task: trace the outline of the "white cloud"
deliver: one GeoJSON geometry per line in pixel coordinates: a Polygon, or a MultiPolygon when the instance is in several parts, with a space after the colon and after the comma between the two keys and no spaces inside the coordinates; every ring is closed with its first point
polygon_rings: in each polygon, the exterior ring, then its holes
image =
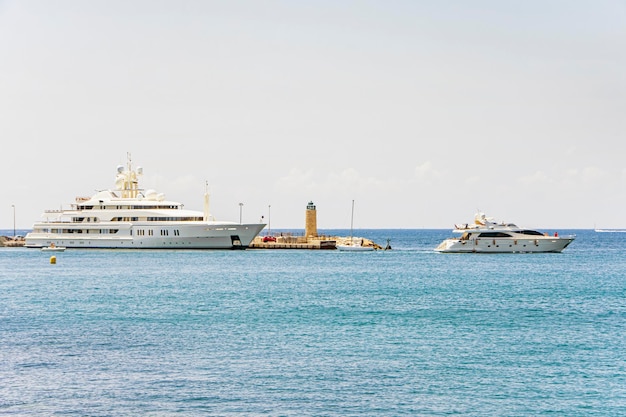
{"type": "Polygon", "coordinates": [[[395,182],[392,180],[384,180],[380,179],[375,176],[365,175],[358,169],[350,167],[339,171],[331,171],[323,175],[311,169],[307,170],[303,170],[296,168],[290,170],[288,174],[279,178],[276,184],[276,189],[288,192],[306,190],[311,192],[322,193],[326,194],[335,191],[362,190],[372,188],[383,188],[389,186],[395,187],[395,182]]]}
{"type": "Polygon", "coordinates": [[[276,183],[276,188],[281,191],[289,192],[304,188],[308,189],[311,188],[315,188],[316,178],[312,169],[304,170],[297,168],[292,168],[286,175],[279,177],[276,183]]]}
{"type": "Polygon", "coordinates": [[[415,167],[414,172],[414,177],[416,181],[427,184],[431,184],[442,179],[443,173],[436,169],[431,161],[426,161],[421,164],[415,167]]]}
{"type": "Polygon", "coordinates": [[[473,176],[465,177],[464,180],[465,184],[470,185],[476,184],[480,183],[482,177],[474,175],[473,176]]]}
{"type": "Polygon", "coordinates": [[[593,166],[588,166],[583,169],[581,173],[581,179],[586,185],[591,185],[603,182],[610,179],[609,173],[603,169],[593,166]]]}
{"type": "Polygon", "coordinates": [[[518,180],[521,184],[528,186],[538,186],[547,184],[553,182],[551,178],[544,172],[539,170],[530,175],[520,177],[518,180]]]}

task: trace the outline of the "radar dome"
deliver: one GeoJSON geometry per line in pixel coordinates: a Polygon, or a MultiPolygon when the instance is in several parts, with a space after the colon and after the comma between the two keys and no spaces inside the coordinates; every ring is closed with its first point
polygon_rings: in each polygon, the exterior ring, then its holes
{"type": "Polygon", "coordinates": [[[156,191],[152,189],[148,189],[145,193],[145,199],[150,200],[156,200],[157,194],[157,192],[156,191]]]}
{"type": "Polygon", "coordinates": [[[122,173],[124,170],[124,166],[122,165],[118,165],[117,167],[117,171],[118,173],[122,173]]]}

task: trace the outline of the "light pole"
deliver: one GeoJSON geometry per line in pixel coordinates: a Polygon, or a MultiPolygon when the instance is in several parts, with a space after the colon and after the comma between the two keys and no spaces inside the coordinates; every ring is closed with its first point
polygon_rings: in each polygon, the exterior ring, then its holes
{"type": "Polygon", "coordinates": [[[243,203],[240,202],[239,204],[240,210],[240,214],[239,212],[240,216],[239,216],[240,218],[240,224],[242,224],[242,211],[243,203]]]}
{"type": "Polygon", "coordinates": [[[14,204],[12,205],[13,211],[13,236],[15,240],[16,232],[16,220],[15,211],[15,206],[14,204]]]}

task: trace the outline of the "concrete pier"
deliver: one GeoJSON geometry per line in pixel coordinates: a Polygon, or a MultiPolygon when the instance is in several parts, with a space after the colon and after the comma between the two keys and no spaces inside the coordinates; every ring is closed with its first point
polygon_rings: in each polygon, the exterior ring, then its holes
{"type": "Polygon", "coordinates": [[[307,249],[312,250],[331,249],[336,249],[336,242],[332,241],[321,241],[305,243],[295,243],[273,242],[259,242],[255,241],[250,244],[249,249],[307,249]]]}
{"type": "MultiPolygon", "coordinates": [[[[335,236],[317,236],[313,237],[301,236],[275,236],[276,241],[264,241],[265,236],[257,236],[249,246],[249,249],[297,249],[320,250],[335,250],[338,243],[340,244],[346,242],[351,238],[335,236]]],[[[363,246],[372,246],[376,249],[383,249],[382,247],[370,240],[363,238],[363,246]]]]}

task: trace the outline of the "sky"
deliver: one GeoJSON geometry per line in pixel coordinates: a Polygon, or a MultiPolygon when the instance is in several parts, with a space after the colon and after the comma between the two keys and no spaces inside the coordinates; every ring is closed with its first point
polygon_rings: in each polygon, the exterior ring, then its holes
{"type": "Polygon", "coordinates": [[[0,211],[0,229],[20,228],[29,229],[46,209],[69,208],[76,198],[114,187],[115,171],[131,155],[133,165],[143,167],[142,187],[155,189],[191,209],[202,210],[206,183],[209,187],[212,214],[217,220],[270,221],[272,229],[303,229],[307,202],[316,204],[318,229],[350,228],[352,199],[355,201],[354,228],[446,228],[472,220],[477,209],[496,219],[528,227],[548,229],[626,228],[626,3],[622,0],[520,1],[320,0],[316,1],[66,0],[0,0],[0,136],[2,165],[0,211]]]}

